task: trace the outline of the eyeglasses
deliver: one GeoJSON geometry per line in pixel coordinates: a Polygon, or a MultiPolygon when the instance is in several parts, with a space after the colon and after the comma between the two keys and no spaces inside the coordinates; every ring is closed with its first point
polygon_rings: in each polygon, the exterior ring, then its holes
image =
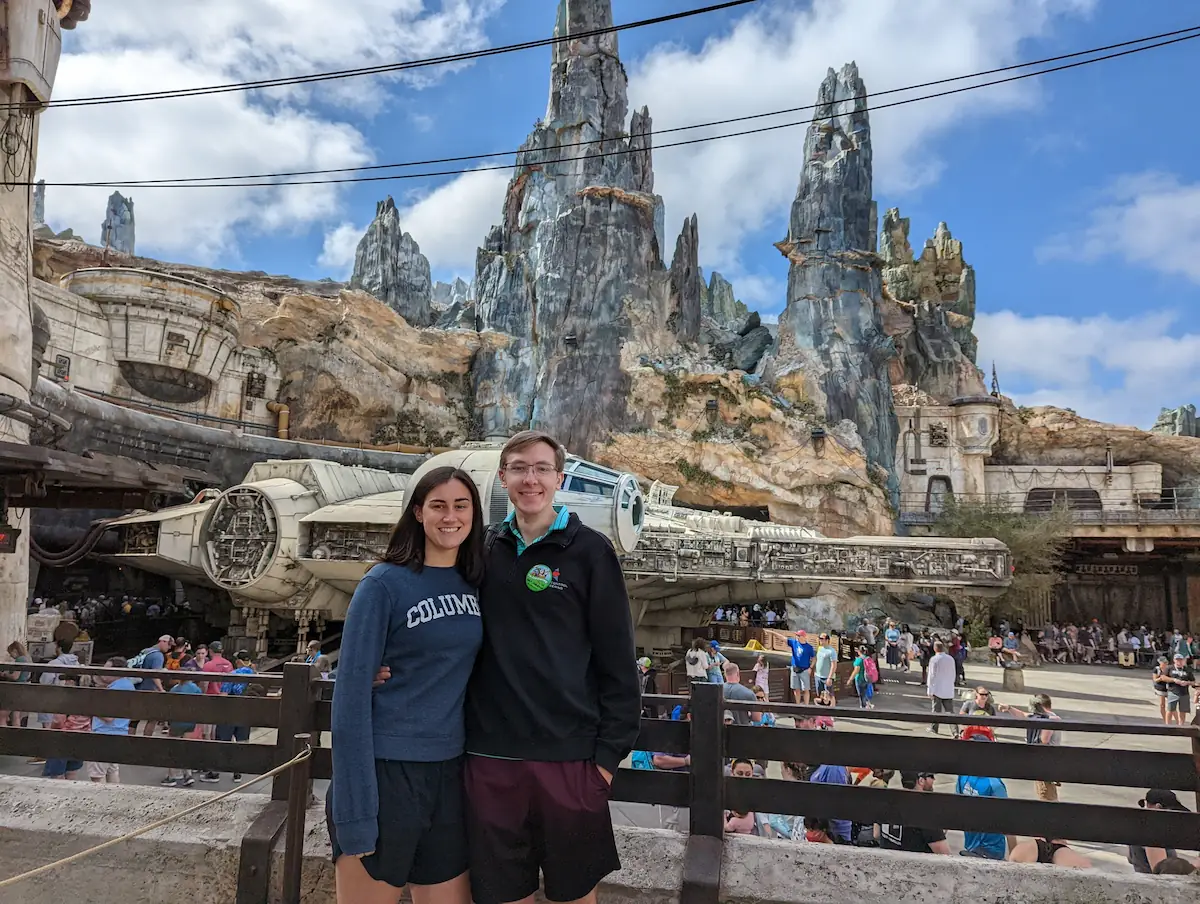
{"type": "Polygon", "coordinates": [[[523,478],[532,472],[538,477],[547,477],[559,472],[555,466],[548,464],[538,464],[536,465],[507,465],[505,468],[505,473],[518,478],[523,478]]]}
{"type": "Polygon", "coordinates": [[[977,690],[976,693],[977,696],[982,696],[986,697],[990,696],[990,692],[986,690],[977,690]]]}

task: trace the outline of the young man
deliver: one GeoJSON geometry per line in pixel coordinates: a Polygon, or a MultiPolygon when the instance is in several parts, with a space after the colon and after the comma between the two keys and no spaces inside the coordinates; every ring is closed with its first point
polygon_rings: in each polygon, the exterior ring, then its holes
{"type": "MultiPolygon", "coordinates": [[[[954,659],[945,651],[945,646],[940,639],[934,642],[934,655],[927,671],[927,693],[931,701],[932,713],[941,713],[953,714],[954,699],[956,694],[956,676],[954,659]]],[[[935,734],[939,733],[939,723],[935,722],[929,726],[928,731],[935,734]]],[[[956,724],[951,730],[956,738],[959,733],[956,724]]]]}
{"type": "Polygon", "coordinates": [[[815,687],[818,699],[827,699],[836,705],[836,680],[837,650],[833,645],[827,633],[821,633],[814,667],[815,687]]]}
{"type": "MultiPolygon", "coordinates": [[[[950,851],[944,830],[923,828],[893,824],[875,826],[875,836],[881,848],[885,849],[944,855],[949,855],[950,851]]],[[[926,772],[902,772],[901,777],[902,788],[924,792],[932,792],[934,788],[935,774],[926,772]]]]}
{"type": "MultiPolygon", "coordinates": [[[[162,670],[166,668],[166,654],[170,651],[175,639],[170,635],[162,635],[158,640],[155,646],[148,648],[140,653],[135,659],[140,660],[136,667],[148,670],[162,670]]],[[[143,678],[138,685],[138,691],[159,692],[166,691],[161,680],[156,678],[143,678]]],[[[160,723],[154,720],[144,720],[141,725],[140,733],[144,736],[151,737],[157,736],[160,723]]],[[[137,733],[136,728],[133,733],[137,733]]]]}
{"type": "Polygon", "coordinates": [[[806,631],[798,629],[794,637],[788,639],[792,655],[790,674],[790,686],[796,704],[808,705],[811,700],[811,693],[812,675],[815,653],[813,647],[808,643],[806,631]]]}
{"type": "Polygon", "coordinates": [[[637,672],[629,666],[634,657],[633,627],[621,567],[611,543],[553,500],[563,480],[565,449],[548,434],[525,430],[508,441],[500,456],[500,475],[514,509],[507,520],[490,531],[486,541],[486,574],[479,593],[485,637],[467,693],[465,774],[472,896],[476,904],[531,902],[543,875],[545,896],[551,902],[595,902],[598,882],[620,867],[609,809],[609,789],[614,773],[639,734],[640,698],[637,672]]]}
{"type": "Polygon", "coordinates": [[[1191,696],[1197,686],[1195,675],[1190,667],[1184,653],[1176,652],[1173,657],[1173,665],[1167,672],[1166,724],[1175,724],[1183,726],[1190,711],[1191,696]]]}

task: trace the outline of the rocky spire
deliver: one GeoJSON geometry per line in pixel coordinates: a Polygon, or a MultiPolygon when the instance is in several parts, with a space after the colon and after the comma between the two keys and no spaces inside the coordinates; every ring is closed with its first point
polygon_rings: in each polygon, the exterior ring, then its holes
{"type": "Polygon", "coordinates": [[[704,289],[701,269],[698,262],[699,252],[698,217],[694,214],[685,221],[677,242],[670,270],[670,291],[671,307],[668,321],[681,342],[694,343],[699,336],[701,315],[701,300],[704,289]]]}
{"type": "MultiPolygon", "coordinates": [[[[650,112],[641,110],[627,123],[627,78],[618,56],[615,34],[568,40],[554,46],[548,112],[524,143],[505,199],[502,224],[493,228],[478,256],[475,284],[479,318],[484,330],[509,335],[484,342],[474,367],[476,400],[484,436],[502,436],[531,425],[555,433],[573,452],[588,454],[593,443],[630,426],[629,377],[621,370],[621,347],[630,333],[629,305],[645,304],[661,285],[665,308],[666,282],[662,259],[663,201],[653,194],[650,112]],[[599,152],[633,150],[601,157],[599,152]]],[[[610,0],[559,2],[556,35],[570,35],[612,25],[610,0]]]]}
{"type": "Polygon", "coordinates": [[[46,183],[44,179],[37,181],[34,192],[33,203],[33,225],[35,229],[45,225],[45,213],[46,183]]]}
{"type": "Polygon", "coordinates": [[[786,309],[780,317],[777,339],[764,372],[785,395],[817,404],[832,424],[848,419],[856,425],[871,464],[888,470],[893,488],[897,486],[893,465],[897,431],[889,379],[889,363],[896,353],[891,341],[883,332],[879,306],[882,293],[879,256],[872,251],[876,242],[872,188],[872,150],[865,87],[854,62],[836,72],[830,69],[819,90],[816,110],[805,140],[802,172],[790,219],[788,237],[776,246],[790,261],[786,309]]]}
{"type": "Polygon", "coordinates": [[[103,248],[131,255],[135,254],[135,223],[133,198],[124,198],[119,192],[114,192],[108,199],[105,218],[101,226],[101,244],[103,248]]]}
{"type": "Polygon", "coordinates": [[[973,329],[976,308],[974,271],[964,260],[962,242],[955,239],[945,222],[939,224],[933,237],[926,241],[919,257],[915,257],[909,241],[910,221],[893,208],[885,212],[879,244],[883,264],[885,319],[900,356],[891,365],[891,383],[913,385],[941,402],[960,397],[986,394],[984,378],[975,363],[977,344],[973,329]]]}
{"type": "Polygon", "coordinates": [[[398,211],[391,196],[377,204],[376,216],[357,246],[351,287],[361,289],[375,296],[401,315],[410,324],[419,328],[430,326],[434,319],[431,303],[432,287],[430,266],[413,237],[402,230],[398,211]]]}

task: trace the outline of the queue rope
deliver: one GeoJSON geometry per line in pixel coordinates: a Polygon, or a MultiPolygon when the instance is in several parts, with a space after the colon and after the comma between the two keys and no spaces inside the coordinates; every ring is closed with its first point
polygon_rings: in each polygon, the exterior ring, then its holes
{"type": "Polygon", "coordinates": [[[276,776],[310,758],[312,754],[312,748],[310,744],[300,753],[287,762],[242,785],[143,827],[85,850],[6,879],[0,880],[0,890],[78,861],[121,843],[138,837],[185,817],[276,776]]]}

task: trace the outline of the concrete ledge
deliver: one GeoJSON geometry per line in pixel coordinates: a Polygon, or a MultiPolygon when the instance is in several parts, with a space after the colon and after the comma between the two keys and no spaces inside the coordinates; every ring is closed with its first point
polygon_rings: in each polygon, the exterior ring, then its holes
{"type": "Polygon", "coordinates": [[[746,836],[729,837],[725,850],[722,901],[766,904],[828,904],[880,900],[895,904],[924,904],[956,901],[974,904],[1093,904],[1118,901],[1124,904],[1194,904],[1200,895],[1200,882],[1191,877],[1169,877],[1076,870],[1044,865],[1030,865],[819,844],[789,844],[746,836]]]}
{"type": "MultiPolygon", "coordinates": [[[[957,900],[981,904],[1093,904],[1112,900],[1129,904],[1195,904],[1200,884],[1192,879],[1089,872],[823,845],[796,844],[737,836],[726,843],[722,900],[726,904],[832,904],[887,898],[893,904],[957,900]]],[[[171,825],[40,878],[0,891],[0,904],[60,904],[65,899],[87,900],[88,904],[153,904],[177,899],[180,887],[188,889],[188,899],[227,904],[234,901],[241,838],[266,802],[266,796],[250,792],[234,796],[171,825]]],[[[217,795],[213,793],[0,776],[0,879],[11,876],[101,843],[217,795]]],[[[677,904],[687,836],[659,830],[617,827],[617,839],[624,867],[601,888],[604,904],[677,904]]],[[[308,811],[301,896],[305,904],[335,904],[334,874],[322,807],[308,811]]],[[[283,846],[275,851],[272,870],[273,902],[280,899],[283,846]]]]}

